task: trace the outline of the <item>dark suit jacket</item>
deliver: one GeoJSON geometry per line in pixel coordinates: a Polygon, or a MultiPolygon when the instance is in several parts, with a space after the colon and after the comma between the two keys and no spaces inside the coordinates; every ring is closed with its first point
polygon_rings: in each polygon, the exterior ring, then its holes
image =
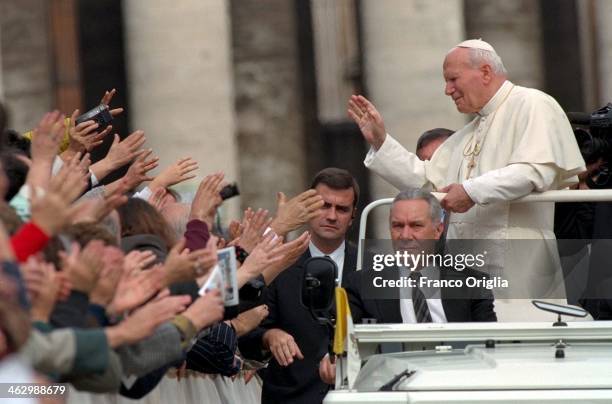
{"type": "MultiPolygon", "coordinates": [[[[463,279],[463,288],[441,288],[441,295],[442,305],[448,322],[498,321],[494,309],[494,301],[492,291],[484,288],[468,288],[465,284],[465,279],[470,276],[478,278],[487,277],[487,275],[479,271],[468,268],[462,271],[456,271],[448,268],[440,270],[440,279],[463,279]]],[[[363,278],[367,276],[365,270],[349,274],[344,283],[347,293],[353,321],[357,324],[362,322],[363,318],[375,318],[378,323],[402,323],[399,301],[399,291],[396,299],[369,299],[361,293],[363,278]]]]}
{"type": "MultiPolygon", "coordinates": [[[[300,304],[301,287],[304,271],[303,264],[310,256],[308,249],[294,265],[281,273],[268,288],[264,299],[269,308],[269,315],[262,325],[263,329],[259,331],[259,341],[261,345],[261,337],[267,329],[276,328],[282,329],[293,336],[304,357],[304,360],[296,360],[287,367],[281,367],[274,358],[271,359],[268,368],[262,370],[261,375],[263,380],[262,403],[321,403],[329,388],[320,378],[318,371],[319,362],[327,352],[330,338],[327,326],[321,325],[313,319],[309,311],[300,304]]],[[[356,263],[356,247],[347,242],[346,246],[343,271],[343,285],[348,274],[355,271],[356,263]]]]}

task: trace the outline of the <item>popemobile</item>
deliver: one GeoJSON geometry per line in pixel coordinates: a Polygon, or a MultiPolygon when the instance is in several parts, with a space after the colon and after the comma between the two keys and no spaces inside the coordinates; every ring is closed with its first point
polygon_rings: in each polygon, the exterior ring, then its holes
{"type": "MultiPolygon", "coordinates": [[[[336,287],[336,317],[333,350],[336,355],[336,388],[330,391],[324,400],[326,404],[344,403],[429,404],[440,403],[612,403],[612,321],[600,321],[584,320],[588,313],[579,307],[559,305],[535,300],[531,303],[551,316],[548,322],[377,324],[353,324],[344,291],[336,287]],[[379,353],[384,346],[395,346],[395,353],[379,353]]],[[[328,269],[320,259],[307,265],[302,296],[305,304],[314,310],[331,303],[331,289],[329,302],[320,302],[308,297],[313,289],[327,282],[320,279],[327,276],[333,280],[333,262],[328,269]],[[332,275],[323,274],[330,270],[332,275]]],[[[595,201],[612,200],[612,190],[593,190],[589,191],[552,191],[526,197],[530,201],[595,201]]],[[[390,204],[392,199],[382,199],[372,203],[365,208],[361,218],[358,269],[361,268],[367,216],[374,207],[390,204]]]]}

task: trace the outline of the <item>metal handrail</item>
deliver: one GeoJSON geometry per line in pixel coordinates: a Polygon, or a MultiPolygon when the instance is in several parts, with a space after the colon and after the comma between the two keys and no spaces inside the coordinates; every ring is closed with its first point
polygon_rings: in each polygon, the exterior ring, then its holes
{"type": "Polygon", "coordinates": [[[426,342],[483,341],[490,339],[501,341],[547,341],[563,339],[568,341],[572,340],[589,341],[612,341],[612,321],[568,321],[564,327],[555,326],[552,322],[522,323],[518,322],[508,323],[481,322],[459,323],[428,323],[406,324],[355,324],[353,334],[359,344],[389,342],[426,342]]]}
{"type": "MultiPolygon", "coordinates": [[[[540,202],[599,202],[612,201],[612,190],[604,189],[606,190],[562,190],[548,191],[540,193],[534,193],[513,201],[510,203],[540,202]]],[[[363,244],[365,238],[367,219],[371,211],[377,207],[385,205],[389,205],[393,202],[393,198],[384,198],[372,202],[363,209],[360,220],[358,249],[357,262],[357,270],[362,270],[363,244]]],[[[433,195],[439,200],[443,199],[446,194],[442,193],[432,192],[433,195]]]]}

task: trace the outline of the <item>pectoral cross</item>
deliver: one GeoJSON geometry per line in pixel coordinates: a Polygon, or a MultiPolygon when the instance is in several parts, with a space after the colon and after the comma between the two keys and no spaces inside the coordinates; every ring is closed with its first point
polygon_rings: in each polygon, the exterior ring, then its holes
{"type": "Polygon", "coordinates": [[[466,180],[470,178],[470,175],[472,171],[475,167],[476,166],[475,157],[473,154],[470,158],[470,160],[467,165],[467,167],[466,180]]]}
{"type": "Polygon", "coordinates": [[[480,153],[480,145],[477,141],[471,153],[469,153],[470,158],[467,167],[466,180],[469,179],[472,171],[476,166],[476,158],[480,153]]]}

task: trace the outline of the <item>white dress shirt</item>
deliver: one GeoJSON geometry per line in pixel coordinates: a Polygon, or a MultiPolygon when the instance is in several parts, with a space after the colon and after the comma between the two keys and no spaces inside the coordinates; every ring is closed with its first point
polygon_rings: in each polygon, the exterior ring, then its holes
{"type": "MultiPolygon", "coordinates": [[[[440,288],[433,289],[424,287],[421,289],[426,296],[432,296],[426,299],[427,305],[430,312],[433,323],[446,323],[447,319],[445,315],[441,299],[440,298],[440,288]]],[[[414,307],[411,297],[412,297],[412,288],[408,286],[401,289],[400,296],[400,310],[403,323],[417,323],[414,307]]],[[[440,279],[440,270],[435,267],[428,267],[421,269],[421,275],[429,279],[440,279]]],[[[402,276],[409,276],[410,270],[408,269],[401,269],[400,271],[402,276]]]]}

